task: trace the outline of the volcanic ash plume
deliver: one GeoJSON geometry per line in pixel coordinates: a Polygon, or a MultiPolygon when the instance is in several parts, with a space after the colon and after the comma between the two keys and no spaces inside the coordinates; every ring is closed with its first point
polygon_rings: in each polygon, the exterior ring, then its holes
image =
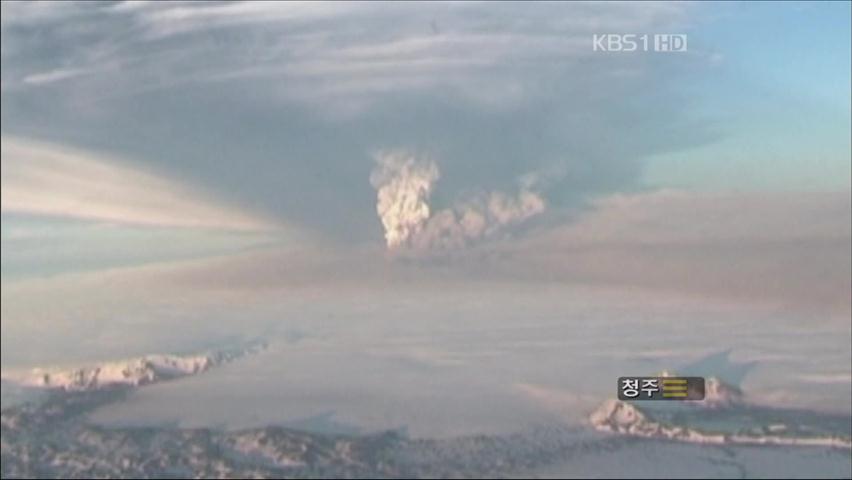
{"type": "Polygon", "coordinates": [[[420,159],[409,153],[402,151],[393,151],[376,154],[377,165],[370,177],[370,182],[377,191],[377,212],[385,230],[385,237],[388,248],[393,248],[406,243],[422,229],[430,214],[430,210],[428,202],[434,182],[439,178],[439,172],[435,163],[427,159],[420,159]]]}
{"type": "Polygon", "coordinates": [[[434,182],[439,178],[439,170],[433,161],[417,157],[404,151],[381,152],[376,157],[377,165],[370,177],[371,184],[377,189],[377,211],[385,230],[385,237],[388,248],[394,250],[405,247],[418,251],[433,249],[447,249],[463,247],[480,239],[490,237],[508,226],[519,223],[544,211],[546,205],[544,200],[533,188],[536,176],[528,176],[521,179],[520,191],[516,196],[500,192],[481,193],[448,208],[432,213],[428,203],[434,182]]]}
{"type": "Polygon", "coordinates": [[[491,237],[507,227],[519,223],[544,211],[546,203],[539,194],[528,190],[522,190],[515,196],[498,191],[478,195],[451,208],[441,210],[433,215],[411,240],[411,245],[417,249],[447,249],[463,247],[481,239],[491,237]]]}

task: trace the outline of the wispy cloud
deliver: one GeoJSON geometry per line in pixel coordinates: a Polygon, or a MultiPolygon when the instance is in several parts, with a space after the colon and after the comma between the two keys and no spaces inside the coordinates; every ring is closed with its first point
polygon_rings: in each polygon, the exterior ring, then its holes
{"type": "MultiPolygon", "coordinates": [[[[270,92],[287,92],[278,98],[314,103],[336,98],[364,102],[389,93],[444,88],[454,89],[462,98],[486,105],[499,105],[501,96],[512,103],[537,92],[536,85],[574,62],[591,59],[591,34],[606,31],[642,31],[655,28],[671,28],[685,24],[687,7],[663,2],[643,5],[570,4],[531,9],[514,4],[486,5],[476,3],[395,5],[378,2],[174,2],[125,2],[111,5],[56,7],[5,6],[4,58],[15,58],[15,71],[5,69],[3,85],[44,84],[38,79],[71,79],[69,72],[106,71],[104,66],[122,62],[126,67],[110,71],[110,77],[123,77],[122,90],[132,92],[125,80],[139,88],[167,88],[175,83],[275,79],[270,92]],[[63,66],[25,59],[18,45],[49,24],[52,38],[63,42],[63,66]],[[61,20],[73,14],[78,25],[72,29],[63,26],[61,20]],[[173,54],[192,51],[192,55],[173,54]]],[[[584,66],[585,75],[608,70],[606,66],[584,66]]]]}
{"type": "Polygon", "coordinates": [[[90,73],[90,71],[85,69],[65,68],[58,68],[44,72],[35,73],[25,76],[22,80],[24,84],[41,85],[61,81],[90,73]]]}
{"type": "Polygon", "coordinates": [[[93,154],[64,147],[3,136],[2,144],[2,212],[23,213],[101,220],[112,222],[158,226],[215,228],[238,230],[267,230],[280,227],[272,221],[224,204],[197,190],[164,177],[124,165],[118,161],[93,154]]]}

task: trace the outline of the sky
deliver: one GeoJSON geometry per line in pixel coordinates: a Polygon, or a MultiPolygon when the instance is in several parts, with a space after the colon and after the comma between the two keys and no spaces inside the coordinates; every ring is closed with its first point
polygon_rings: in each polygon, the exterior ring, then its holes
{"type": "Polygon", "coordinates": [[[724,134],[715,142],[687,152],[660,156],[651,161],[646,180],[652,184],[674,185],[703,190],[849,190],[850,172],[850,56],[850,2],[781,3],[771,1],[708,6],[712,20],[703,23],[691,37],[719,55],[720,63],[714,75],[707,76],[691,86],[704,90],[701,109],[710,109],[724,125],[724,134]]]}
{"type": "Polygon", "coordinates": [[[109,273],[135,279],[98,288],[92,299],[123,287],[146,299],[146,288],[162,283],[215,292],[272,288],[334,289],[386,285],[467,285],[473,282],[631,286],[744,301],[766,301],[836,313],[849,311],[850,174],[850,2],[546,3],[97,2],[3,2],[0,110],[2,145],[2,267],[4,335],[29,316],[45,291],[72,293],[109,273]],[[687,52],[602,52],[593,50],[594,34],[668,34],[686,34],[687,52]]]}

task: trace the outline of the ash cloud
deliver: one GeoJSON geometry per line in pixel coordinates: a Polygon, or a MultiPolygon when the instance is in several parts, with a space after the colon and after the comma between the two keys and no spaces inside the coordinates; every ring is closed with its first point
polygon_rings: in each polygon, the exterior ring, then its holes
{"type": "Polygon", "coordinates": [[[421,232],[430,217],[430,208],[428,202],[434,183],[439,177],[439,170],[433,161],[418,158],[410,153],[401,151],[381,152],[376,155],[377,166],[370,175],[370,182],[377,191],[377,211],[385,231],[385,237],[388,248],[394,248],[404,244],[421,232]]]}
{"type": "Polygon", "coordinates": [[[440,171],[433,159],[403,150],[378,152],[375,156],[376,166],[370,176],[370,181],[377,193],[376,211],[385,230],[386,245],[390,251],[414,251],[443,250],[461,248],[494,235],[543,212],[546,208],[545,199],[535,190],[537,175],[526,175],[521,179],[518,192],[514,194],[499,191],[483,192],[470,196],[450,207],[433,212],[429,202],[434,185],[440,177],[440,171]]]}

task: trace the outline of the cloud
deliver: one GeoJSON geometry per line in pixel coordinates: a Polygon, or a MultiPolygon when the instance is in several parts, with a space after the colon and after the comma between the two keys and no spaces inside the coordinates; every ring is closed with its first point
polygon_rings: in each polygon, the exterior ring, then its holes
{"type": "Polygon", "coordinates": [[[524,396],[559,415],[562,419],[582,420],[600,401],[600,397],[596,395],[580,393],[556,387],[526,383],[517,383],[513,385],[514,389],[524,396]]]}
{"type": "MultiPolygon", "coordinates": [[[[607,198],[571,222],[555,226],[539,225],[511,241],[475,242],[463,250],[450,250],[427,261],[399,261],[377,248],[365,246],[345,248],[304,242],[299,248],[271,248],[155,269],[132,269],[115,275],[140,276],[138,291],[153,288],[184,297],[193,294],[257,300],[307,294],[313,299],[350,294],[362,300],[365,295],[392,295],[390,291],[441,292],[503,286],[514,292],[612,292],[615,298],[623,298],[625,292],[647,301],[675,304],[684,300],[727,306],[751,305],[769,309],[769,316],[797,311],[809,312],[815,322],[849,322],[852,257],[852,210],[848,193],[716,194],[663,191],[607,198]]],[[[103,282],[102,272],[81,277],[103,282]]]]}
{"type": "Polygon", "coordinates": [[[125,1],[114,6],[111,10],[115,15],[131,15],[144,32],[146,38],[153,39],[184,34],[195,31],[230,26],[244,26],[248,24],[264,24],[314,20],[351,11],[353,7],[349,2],[321,2],[303,1],[281,2],[228,2],[201,4],[186,2],[167,5],[156,2],[131,2],[125,1]]]}
{"type": "Polygon", "coordinates": [[[370,176],[370,182],[377,191],[377,212],[385,229],[385,239],[389,248],[394,248],[404,244],[421,231],[430,216],[429,199],[433,184],[439,177],[438,169],[434,162],[420,159],[404,151],[380,153],[376,156],[377,167],[370,176]]]}
{"type": "Polygon", "coordinates": [[[18,213],[89,219],[131,224],[158,226],[209,228],[235,230],[270,230],[281,227],[266,219],[216,201],[197,190],[154,174],[123,165],[114,160],[59,146],[2,136],[2,211],[6,213],[18,213]]]}
{"type": "Polygon", "coordinates": [[[543,212],[546,207],[546,203],[539,193],[528,190],[522,190],[515,195],[497,191],[478,194],[447,209],[439,211],[425,223],[423,230],[413,237],[411,244],[416,250],[436,249],[452,249],[466,246],[481,239],[491,237],[505,231],[511,227],[543,212]]]}
{"type": "Polygon", "coordinates": [[[492,204],[520,217],[536,210],[537,196],[553,208],[580,205],[590,196],[635,188],[647,156],[694,146],[713,139],[714,130],[683,102],[678,74],[702,67],[699,56],[598,55],[591,48],[592,34],[604,31],[676,31],[688,24],[690,8],[684,4],[549,3],[530,8],[517,3],[299,4],[265,2],[72,4],[51,10],[49,4],[33,6],[3,3],[2,80],[2,121],[4,134],[99,150],[106,148],[134,162],[138,170],[151,171],[269,213],[279,221],[304,225],[337,241],[382,242],[383,227],[375,217],[375,192],[366,179],[375,164],[368,154],[388,145],[402,145],[440,158],[441,179],[430,196],[434,214],[446,205],[444,228],[431,230],[438,244],[473,238],[455,231],[481,229],[479,216],[502,215],[488,207],[492,204]],[[517,179],[530,171],[566,171],[558,180],[525,193],[517,179]],[[469,202],[466,213],[453,208],[469,202]]]}
{"type": "Polygon", "coordinates": [[[629,194],[615,194],[599,198],[592,203],[592,209],[588,214],[541,237],[538,241],[555,243],[570,239],[572,245],[595,246],[639,245],[652,246],[681,245],[703,245],[715,243],[794,241],[807,241],[815,239],[842,239],[850,236],[850,198],[843,192],[823,192],[777,193],[693,192],[669,189],[629,194]]]}
{"type": "MultiPolygon", "coordinates": [[[[65,71],[98,71],[128,95],[127,82],[138,88],[153,89],[170,88],[177,84],[274,79],[289,86],[278,90],[285,99],[313,103],[338,99],[337,105],[359,101],[371,103],[391,92],[449,88],[467,100],[484,105],[512,104],[534,94],[544,78],[559,76],[559,69],[581,62],[594,63],[591,34],[615,31],[636,32],[685,24],[688,7],[661,2],[642,5],[569,4],[530,9],[513,5],[449,4],[380,5],[354,2],[243,2],[197,3],[126,2],[112,5],[77,3],[51,8],[47,5],[4,5],[4,60],[3,85],[24,84],[40,72],[65,71]],[[21,44],[56,43],[63,53],[56,62],[31,56],[21,44]],[[50,26],[50,37],[37,39],[31,36],[43,32],[50,26]],[[74,17],[74,29],[62,22],[74,17]]],[[[639,65],[631,59],[622,59],[628,70],[639,65]]],[[[585,65],[586,76],[596,70],[585,65]]]]}
{"type": "Polygon", "coordinates": [[[820,309],[829,312],[847,312],[851,311],[849,292],[852,288],[849,272],[852,267],[852,209],[848,192],[822,193],[695,193],[666,190],[631,195],[619,194],[600,199],[592,209],[571,221],[550,229],[543,229],[515,242],[481,248],[471,268],[491,275],[523,281],[554,283],[582,283],[673,292],[747,302],[820,309]]]}
{"type": "Polygon", "coordinates": [[[386,246],[391,250],[403,248],[418,251],[459,248],[477,240],[489,237],[544,211],[546,202],[539,194],[531,190],[533,176],[526,176],[521,191],[515,196],[497,191],[478,194],[451,207],[432,213],[429,202],[434,183],[439,179],[439,170],[434,161],[403,150],[378,152],[375,158],[377,164],[370,177],[370,181],[377,192],[377,212],[385,229],[386,246]]]}
{"type": "Polygon", "coordinates": [[[45,72],[35,73],[25,76],[22,81],[26,84],[37,85],[41,85],[56,82],[90,73],[90,71],[84,69],[64,68],[58,68],[45,72]]]}

